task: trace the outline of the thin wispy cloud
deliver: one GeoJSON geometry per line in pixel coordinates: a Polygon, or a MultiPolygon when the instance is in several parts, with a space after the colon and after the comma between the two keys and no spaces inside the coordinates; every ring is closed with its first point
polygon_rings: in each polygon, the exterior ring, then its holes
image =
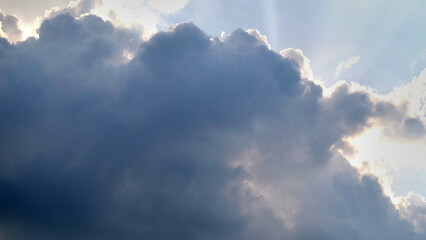
{"type": "Polygon", "coordinates": [[[353,56],[348,59],[340,62],[336,69],[335,74],[335,76],[338,80],[344,74],[349,71],[350,68],[355,64],[359,62],[360,58],[360,56],[353,56]]]}

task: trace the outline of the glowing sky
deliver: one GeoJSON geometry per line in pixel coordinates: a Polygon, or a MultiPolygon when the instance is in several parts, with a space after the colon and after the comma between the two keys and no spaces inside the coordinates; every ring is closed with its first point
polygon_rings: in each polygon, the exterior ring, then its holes
{"type": "MultiPolygon", "coordinates": [[[[21,167],[40,158],[70,158],[66,169],[85,165],[84,159],[95,159],[81,173],[84,181],[91,178],[91,172],[111,178],[104,185],[119,189],[115,192],[106,187],[98,194],[108,199],[107,217],[127,219],[127,202],[160,201],[179,195],[178,190],[188,194],[172,203],[196,215],[203,204],[194,199],[195,209],[182,203],[200,192],[208,207],[238,208],[234,214],[243,214],[249,223],[242,233],[225,228],[215,239],[246,239],[247,234],[265,234],[264,221],[275,225],[277,220],[285,229],[274,236],[290,236],[296,239],[312,239],[313,235],[331,239],[366,239],[386,236],[386,227],[390,227],[403,236],[396,239],[422,239],[426,230],[426,73],[426,2],[422,0],[405,1],[273,0],[122,0],[80,0],[70,2],[66,0],[0,0],[1,36],[13,44],[0,46],[0,95],[5,103],[0,105],[0,111],[12,117],[0,120],[0,126],[11,131],[0,138],[5,147],[0,147],[1,165],[5,170],[0,171],[0,187],[7,189],[0,196],[5,198],[16,193],[15,200],[26,196],[25,182],[33,176],[21,167]],[[346,217],[350,223],[366,235],[352,238],[338,238],[354,230],[343,226],[342,234],[328,235],[328,231],[342,223],[336,220],[351,211],[351,205],[330,214],[317,209],[340,202],[347,195],[343,188],[353,189],[355,198],[361,202],[356,207],[368,206],[365,189],[376,189],[374,180],[361,178],[362,174],[375,176],[386,197],[378,196],[376,201],[384,204],[388,196],[397,214],[384,216],[394,225],[372,229],[365,226],[361,217],[346,217]],[[242,208],[240,203],[218,202],[205,200],[219,192],[233,195],[233,187],[221,189],[221,185],[238,186],[254,199],[265,199],[262,203],[245,202],[242,208]],[[188,157],[191,161],[177,164],[159,161],[162,165],[139,163],[133,159],[161,159],[169,155],[177,159],[188,157]],[[176,172],[196,176],[194,168],[209,177],[199,183],[184,184],[176,172]],[[102,140],[93,122],[100,122],[99,128],[116,129],[107,131],[106,137],[126,139],[122,145],[117,141],[102,140]],[[158,186],[141,191],[135,190],[143,181],[158,181],[158,186]],[[171,175],[177,186],[165,185],[157,174],[171,175]],[[359,186],[338,176],[346,174],[361,179],[359,186]],[[43,79],[38,83],[19,84],[31,78],[26,72],[36,72],[34,79],[43,79]],[[272,79],[287,79],[278,85],[285,93],[277,93],[272,79]],[[68,121],[77,113],[90,123],[68,121]],[[418,235],[411,235],[400,219],[406,220],[418,235]],[[217,165],[210,163],[219,151],[218,158],[229,159],[217,165]],[[236,177],[223,166],[245,173],[236,177]],[[66,88],[74,92],[61,99],[60,94],[66,88]],[[116,111],[120,116],[108,122],[110,112],[116,111]],[[133,144],[134,140],[145,143],[154,150],[133,144]],[[129,165],[117,163],[122,151],[129,151],[121,156],[129,165]],[[301,200],[319,195],[321,199],[316,202],[301,200]],[[147,177],[140,177],[131,167],[142,170],[147,177]],[[314,229],[323,216],[329,222],[314,229]],[[309,163],[310,158],[326,159],[317,164],[309,163]],[[140,135],[134,135],[125,127],[134,127],[140,135]],[[13,105],[14,97],[22,99],[22,104],[13,105]],[[106,165],[99,163],[101,158],[112,159],[106,165]],[[26,113],[33,122],[27,124],[23,119],[26,113]],[[199,119],[197,124],[186,124],[189,119],[199,119]],[[138,107],[148,103],[152,104],[138,112],[138,107]],[[116,167],[118,172],[108,173],[110,166],[116,167]],[[235,151],[222,142],[231,141],[235,151]],[[198,157],[203,161],[192,166],[194,159],[198,157]],[[86,136],[87,140],[66,140],[86,136]],[[27,98],[38,99],[33,106],[27,98]],[[210,141],[216,149],[203,145],[210,141]],[[101,149],[110,147],[109,153],[102,153],[101,149]],[[99,97],[104,103],[91,103],[99,97]],[[178,25],[183,22],[191,22],[195,25],[178,25]],[[223,178],[223,183],[214,182],[216,178],[223,178]],[[64,39],[73,39],[69,47],[64,39]],[[330,197],[340,194],[344,197],[337,199],[330,197]],[[163,145],[171,150],[159,151],[163,145]],[[32,107],[43,113],[32,113],[32,107]],[[298,172],[307,177],[301,181],[298,172]],[[15,155],[18,163],[10,163],[15,155]],[[74,83],[73,78],[86,80],[74,83]],[[221,99],[220,104],[209,97],[221,99]],[[311,212],[312,222],[306,220],[311,212]],[[196,79],[207,81],[201,85],[196,79]],[[249,83],[236,79],[245,78],[249,83]]],[[[15,213],[11,202],[0,200],[0,210],[12,209],[4,215],[0,214],[0,235],[28,239],[25,234],[16,234],[15,229],[32,229],[31,223],[39,218],[44,219],[49,232],[49,207],[45,215],[19,206],[15,213]]],[[[183,225],[169,226],[158,219],[157,224],[167,229],[186,229],[179,234],[196,239],[211,239],[207,229],[215,225],[207,220],[198,226],[199,233],[194,234],[183,225]]],[[[169,239],[168,235],[156,235],[155,224],[143,218],[146,234],[132,217],[129,229],[137,235],[169,239]]],[[[237,228],[240,220],[206,211],[200,215],[214,221],[224,219],[237,228]]],[[[88,197],[75,200],[84,207],[87,201],[96,201],[91,186],[83,189],[88,197]]],[[[97,235],[101,224],[116,226],[116,222],[111,220],[91,227],[87,239],[97,235]]],[[[42,194],[36,196],[33,208],[45,208],[42,194]]],[[[71,173],[69,178],[57,177],[72,188],[76,180],[71,173]]],[[[55,228],[59,236],[68,228],[66,223],[55,228]]],[[[48,176],[58,166],[54,165],[39,176],[48,176]]],[[[160,216],[175,216],[176,208],[160,216]]],[[[190,215],[179,215],[183,219],[192,219],[190,215]]],[[[46,236],[40,226],[40,239],[46,236]]],[[[69,195],[57,196],[59,202],[69,195]]],[[[140,209],[151,208],[141,204],[140,209]]],[[[76,218],[88,219],[77,214],[76,218]]]]}

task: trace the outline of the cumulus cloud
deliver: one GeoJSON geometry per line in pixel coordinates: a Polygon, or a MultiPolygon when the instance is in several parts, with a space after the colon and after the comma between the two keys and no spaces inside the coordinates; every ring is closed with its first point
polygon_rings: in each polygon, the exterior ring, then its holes
{"type": "Polygon", "coordinates": [[[413,224],[418,232],[422,232],[423,233],[426,229],[426,201],[424,197],[413,193],[414,192],[410,192],[407,197],[404,197],[398,206],[401,212],[402,217],[413,223],[413,224]]]}
{"type": "Polygon", "coordinates": [[[394,88],[390,93],[385,96],[387,100],[396,102],[400,104],[405,103],[407,104],[408,114],[413,117],[417,117],[426,118],[426,68],[420,72],[418,76],[414,77],[410,82],[405,83],[400,86],[394,88]]]}
{"type": "Polygon", "coordinates": [[[78,16],[83,14],[90,13],[91,10],[102,5],[102,0],[74,0],[76,1],[71,1],[68,6],[67,10],[68,10],[75,14],[74,15],[78,16]]]}
{"type": "MultiPolygon", "coordinates": [[[[210,37],[193,24],[179,24],[169,31],[156,33],[150,40],[140,43],[134,31],[117,27],[91,14],[77,19],[70,13],[63,13],[44,21],[39,30],[39,39],[31,38],[14,46],[4,39],[0,41],[0,221],[0,236],[9,239],[424,239],[424,235],[408,220],[402,218],[374,176],[362,175],[352,167],[338,149],[350,148],[345,139],[361,132],[369,125],[371,120],[385,116],[383,105],[392,103],[376,100],[367,92],[350,90],[349,85],[343,84],[325,97],[322,87],[306,78],[308,63],[300,51],[289,49],[280,54],[272,50],[256,32],[238,29],[224,38],[210,37]],[[135,56],[129,63],[110,64],[115,59],[120,59],[124,50],[135,51],[135,56]]],[[[408,125],[417,127],[411,119],[408,125]]]]}
{"type": "Polygon", "coordinates": [[[16,16],[4,14],[0,9],[0,24],[1,28],[0,37],[5,37],[10,41],[15,42],[22,39],[22,32],[20,28],[19,27],[19,20],[16,16]],[[3,35],[6,34],[5,36],[1,36],[3,32],[3,35]]]}
{"type": "Polygon", "coordinates": [[[58,15],[65,14],[69,14],[77,18],[81,16],[81,15],[85,15],[89,14],[94,10],[103,6],[103,1],[101,0],[75,0],[69,2],[68,6],[62,9],[57,7],[50,8],[49,10],[45,10],[45,18],[50,18],[58,15]]]}
{"type": "Polygon", "coordinates": [[[297,62],[300,68],[301,73],[301,77],[305,79],[314,80],[314,76],[310,65],[310,60],[306,57],[303,54],[302,50],[298,49],[290,48],[289,49],[285,49],[279,52],[284,57],[291,58],[297,62]]]}

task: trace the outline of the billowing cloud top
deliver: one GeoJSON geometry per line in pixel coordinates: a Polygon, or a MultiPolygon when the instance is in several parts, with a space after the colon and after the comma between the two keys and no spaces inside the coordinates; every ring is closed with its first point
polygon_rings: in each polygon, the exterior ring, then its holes
{"type": "Polygon", "coordinates": [[[14,41],[20,40],[22,35],[22,31],[20,30],[18,25],[19,19],[13,15],[9,15],[5,14],[0,10],[0,24],[1,22],[0,29],[0,37],[7,37],[9,40],[14,41]]]}
{"type": "Polygon", "coordinates": [[[169,31],[156,33],[150,40],[140,43],[137,32],[117,27],[93,15],[76,18],[67,12],[44,21],[39,30],[39,39],[31,38],[12,46],[6,39],[0,39],[0,237],[6,239],[411,239],[424,239],[425,235],[410,222],[411,215],[421,219],[408,203],[403,216],[384,193],[378,179],[370,175],[362,175],[348,163],[342,152],[351,150],[345,139],[359,133],[374,120],[386,122],[389,116],[400,116],[399,124],[407,128],[408,137],[424,127],[419,119],[406,117],[404,108],[374,98],[366,91],[353,91],[344,83],[328,96],[324,96],[322,87],[308,79],[301,51],[289,49],[277,54],[255,31],[238,30],[222,38],[212,38],[191,23],[177,25],[169,31]],[[124,61],[123,52],[137,52],[130,62],[124,61]]]}

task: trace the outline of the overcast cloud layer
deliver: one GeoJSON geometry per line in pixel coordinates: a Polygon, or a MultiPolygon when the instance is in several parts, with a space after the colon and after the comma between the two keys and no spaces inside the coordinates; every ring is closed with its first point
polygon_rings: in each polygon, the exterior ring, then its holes
{"type": "MultiPolygon", "coordinates": [[[[368,92],[352,91],[344,84],[336,89],[331,96],[325,97],[322,87],[305,78],[304,58],[300,50],[288,49],[280,53],[272,51],[258,32],[238,30],[221,38],[211,38],[193,24],[181,24],[169,31],[156,34],[148,41],[139,43],[139,31],[118,28],[92,14],[78,19],[67,13],[62,13],[44,21],[39,30],[39,39],[31,38],[12,46],[6,39],[0,39],[0,237],[6,239],[305,239],[425,239],[423,232],[424,206],[406,205],[400,212],[385,195],[376,176],[362,175],[350,165],[341,152],[350,153],[352,149],[344,139],[361,132],[375,120],[387,124],[396,118],[402,132],[425,128],[417,118],[408,118],[404,107],[375,99],[368,92]],[[137,52],[129,63],[122,51],[137,52]]],[[[418,138],[408,134],[407,138],[418,138]]]]}

